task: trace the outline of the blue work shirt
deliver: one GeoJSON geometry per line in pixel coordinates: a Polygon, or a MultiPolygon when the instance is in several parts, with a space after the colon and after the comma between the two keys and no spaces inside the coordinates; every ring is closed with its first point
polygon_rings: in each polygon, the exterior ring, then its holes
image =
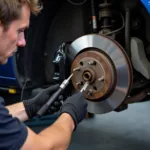
{"type": "Polygon", "coordinates": [[[25,125],[16,118],[14,118],[10,115],[8,111],[5,107],[4,105],[4,101],[2,97],[0,97],[0,150],[20,150],[20,149],[23,145],[27,137],[27,129],[25,125]]]}

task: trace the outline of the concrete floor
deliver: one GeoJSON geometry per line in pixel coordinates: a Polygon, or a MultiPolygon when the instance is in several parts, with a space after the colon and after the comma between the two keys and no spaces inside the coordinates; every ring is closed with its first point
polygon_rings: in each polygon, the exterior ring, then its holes
{"type": "Polygon", "coordinates": [[[91,119],[85,120],[79,125],[76,132],[74,132],[69,150],[150,150],[150,102],[142,102],[144,103],[130,104],[128,110],[119,113],[113,112],[108,114],[102,115],[96,115],[95,118],[91,119]]]}

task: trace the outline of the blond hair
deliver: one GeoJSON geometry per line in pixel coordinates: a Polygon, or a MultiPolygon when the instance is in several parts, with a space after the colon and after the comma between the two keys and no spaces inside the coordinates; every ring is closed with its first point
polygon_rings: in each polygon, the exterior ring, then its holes
{"type": "Polygon", "coordinates": [[[34,13],[32,14],[37,15],[40,11],[42,8],[39,2],[39,0],[0,0],[0,20],[1,24],[5,27],[8,27],[11,22],[20,18],[21,16],[22,6],[26,4],[29,6],[31,13],[34,13]]]}

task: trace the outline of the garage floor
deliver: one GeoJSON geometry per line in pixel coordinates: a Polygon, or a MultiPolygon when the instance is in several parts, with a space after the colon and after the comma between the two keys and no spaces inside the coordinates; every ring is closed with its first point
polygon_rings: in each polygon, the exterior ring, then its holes
{"type": "Polygon", "coordinates": [[[113,112],[108,114],[95,116],[95,118],[83,121],[78,127],[77,131],[75,132],[74,132],[71,144],[69,150],[150,150],[150,102],[142,102],[144,103],[140,103],[129,105],[129,109],[120,113],[113,112]]]}

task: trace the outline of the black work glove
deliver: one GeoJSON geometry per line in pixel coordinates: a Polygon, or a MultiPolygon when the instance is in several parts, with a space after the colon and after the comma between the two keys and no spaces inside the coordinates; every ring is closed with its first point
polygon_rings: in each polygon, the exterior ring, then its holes
{"type": "MultiPolygon", "coordinates": [[[[43,89],[34,97],[28,100],[23,100],[23,103],[27,114],[30,119],[35,116],[39,109],[48,101],[50,97],[55,91],[59,89],[59,85],[57,85],[59,84],[55,85],[45,89],[43,89]]],[[[60,99],[64,97],[60,96],[57,101],[54,102],[51,106],[48,111],[52,114],[52,113],[56,112],[60,109],[61,105],[61,102],[59,102],[63,99],[60,99]]]]}
{"type": "Polygon", "coordinates": [[[61,113],[66,113],[70,114],[73,120],[74,120],[75,127],[74,131],[76,128],[77,124],[81,122],[85,117],[87,112],[87,103],[85,98],[84,97],[83,93],[79,92],[81,93],[74,94],[73,96],[67,98],[67,99],[64,103],[61,109],[60,113],[63,114],[61,113]]]}

